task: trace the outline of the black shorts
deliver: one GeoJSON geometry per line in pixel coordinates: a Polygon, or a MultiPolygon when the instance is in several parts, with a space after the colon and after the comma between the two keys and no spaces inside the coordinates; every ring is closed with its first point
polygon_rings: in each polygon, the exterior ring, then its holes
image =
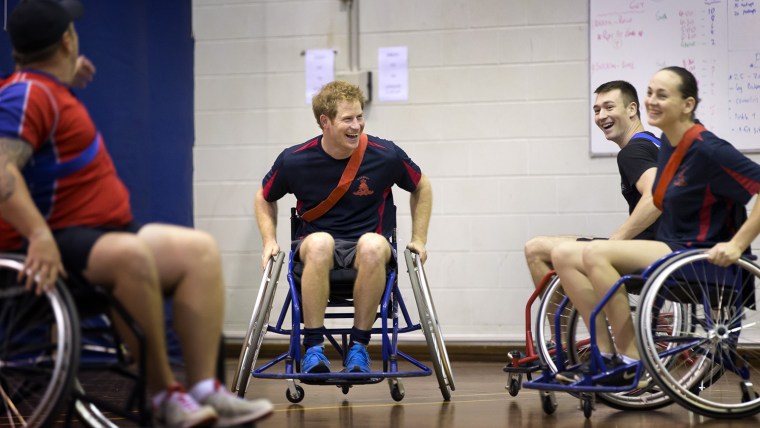
{"type": "Polygon", "coordinates": [[[133,222],[127,225],[119,227],[98,227],[98,228],[78,226],[67,228],[54,230],[53,235],[59,249],[63,263],[67,273],[80,275],[86,269],[90,253],[96,242],[100,237],[107,233],[118,232],[137,233],[142,225],[133,222]]]}
{"type": "MultiPolygon", "coordinates": [[[[355,258],[357,241],[335,239],[334,258],[334,264],[333,269],[330,273],[330,294],[336,296],[347,297],[351,297],[356,274],[353,264],[355,258]]],[[[299,250],[303,240],[292,241],[291,247],[293,250],[293,273],[296,281],[296,286],[300,292],[300,281],[303,270],[303,263],[301,262],[299,250]]],[[[386,267],[386,272],[396,267],[396,250],[389,242],[388,244],[391,248],[391,257],[386,267]]]]}

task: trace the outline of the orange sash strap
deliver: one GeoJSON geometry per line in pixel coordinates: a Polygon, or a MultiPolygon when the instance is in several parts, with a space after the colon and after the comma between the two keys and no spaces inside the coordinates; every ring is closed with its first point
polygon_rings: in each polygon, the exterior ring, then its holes
{"type": "Polygon", "coordinates": [[[301,218],[308,222],[311,222],[320,217],[330,210],[343,196],[348,190],[355,177],[358,170],[362,162],[366,149],[368,141],[367,135],[362,132],[358,146],[353,152],[336,188],[329,194],[327,198],[314,207],[301,215],[301,218]]]}
{"type": "Polygon", "coordinates": [[[685,132],[682,138],[664,169],[654,193],[653,197],[655,206],[662,211],[662,205],[665,192],[668,186],[679,167],[687,150],[702,132],[707,129],[701,124],[696,124],[685,132]]]}

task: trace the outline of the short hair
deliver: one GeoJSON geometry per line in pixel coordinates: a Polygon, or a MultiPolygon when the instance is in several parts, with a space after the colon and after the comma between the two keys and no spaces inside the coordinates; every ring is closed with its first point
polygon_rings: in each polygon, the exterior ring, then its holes
{"type": "Polygon", "coordinates": [[[675,66],[671,66],[660,69],[660,71],[668,71],[672,72],[678,76],[681,82],[678,88],[684,100],[685,99],[690,97],[694,98],[695,102],[694,108],[691,113],[691,120],[695,119],[695,113],[700,100],[698,94],[698,85],[696,77],[689,71],[683,67],[675,66]]]}
{"type": "Polygon", "coordinates": [[[602,84],[593,92],[596,94],[606,93],[615,90],[620,90],[622,99],[626,106],[634,102],[636,106],[636,115],[640,120],[640,105],[637,92],[634,86],[627,81],[619,80],[614,80],[602,84]]]}
{"type": "Polygon", "coordinates": [[[317,94],[312,99],[312,107],[314,115],[318,125],[322,128],[320,121],[321,114],[327,116],[331,121],[334,120],[337,114],[338,104],[343,101],[352,102],[359,102],[363,110],[365,103],[365,98],[359,87],[344,81],[333,81],[323,86],[317,94]]]}
{"type": "Polygon", "coordinates": [[[52,57],[62,44],[61,39],[51,45],[36,51],[23,53],[13,50],[12,54],[14,61],[18,66],[23,67],[29,64],[47,60],[52,57]]]}

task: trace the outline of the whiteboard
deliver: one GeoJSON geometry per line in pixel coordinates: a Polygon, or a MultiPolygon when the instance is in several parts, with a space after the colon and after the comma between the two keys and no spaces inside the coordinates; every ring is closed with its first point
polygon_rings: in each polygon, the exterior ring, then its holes
{"type": "MultiPolygon", "coordinates": [[[[740,0],[590,0],[589,40],[590,58],[590,91],[609,80],[628,80],[638,90],[643,125],[658,136],[662,131],[647,124],[644,100],[649,80],[656,71],[667,66],[681,66],[692,72],[698,80],[700,101],[695,116],[711,131],[744,152],[760,152],[760,1],[740,0]]],[[[591,156],[609,155],[618,151],[617,145],[607,140],[593,122],[593,112],[589,109],[591,116],[591,156]]]]}

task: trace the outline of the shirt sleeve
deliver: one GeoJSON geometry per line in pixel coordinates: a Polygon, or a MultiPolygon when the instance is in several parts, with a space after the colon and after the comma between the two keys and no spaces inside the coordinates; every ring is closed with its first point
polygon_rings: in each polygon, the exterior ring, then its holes
{"type": "Polygon", "coordinates": [[[288,193],[292,192],[289,188],[286,177],[286,168],[283,168],[284,164],[285,153],[283,150],[277,158],[269,171],[264,178],[262,182],[263,196],[266,201],[271,202],[277,201],[288,193]]]}
{"type": "Polygon", "coordinates": [[[649,141],[643,142],[637,142],[633,141],[627,145],[618,153],[617,160],[620,173],[624,176],[627,182],[634,187],[643,173],[649,169],[657,167],[658,148],[649,141]]]}
{"type": "Polygon", "coordinates": [[[717,139],[708,143],[711,145],[710,158],[715,160],[718,166],[710,183],[711,189],[715,194],[727,197],[745,204],[756,194],[760,191],[760,165],[751,160],[726,141],[717,139]]]}
{"type": "Polygon", "coordinates": [[[0,93],[0,136],[18,138],[27,142],[37,149],[48,140],[56,120],[57,112],[49,95],[45,90],[29,82],[18,82],[6,86],[0,93]]]}
{"type": "Polygon", "coordinates": [[[410,158],[401,148],[394,144],[395,150],[400,162],[399,176],[396,180],[396,185],[409,192],[413,192],[417,187],[422,175],[420,167],[410,159],[410,158]]]}

